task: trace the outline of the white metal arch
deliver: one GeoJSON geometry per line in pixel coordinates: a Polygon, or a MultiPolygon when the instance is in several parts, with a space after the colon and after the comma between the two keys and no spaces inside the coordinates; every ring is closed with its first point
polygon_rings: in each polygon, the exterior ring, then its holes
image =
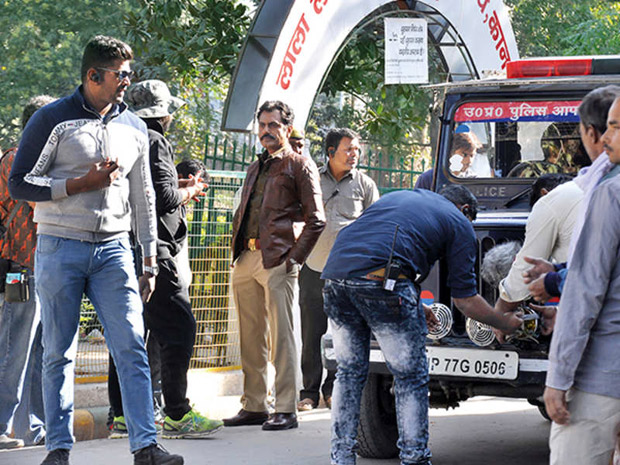
{"type": "Polygon", "coordinates": [[[265,0],[258,11],[241,53],[231,84],[225,105],[222,130],[249,132],[253,126],[253,117],[259,104],[268,99],[282,100],[292,106],[296,115],[296,125],[304,126],[316,94],[331,65],[355,28],[396,11],[405,11],[428,20],[429,42],[437,48],[452,81],[478,77],[484,71],[501,70],[508,60],[518,58],[518,52],[507,9],[502,0],[408,0],[404,1],[382,0],[265,0]]]}

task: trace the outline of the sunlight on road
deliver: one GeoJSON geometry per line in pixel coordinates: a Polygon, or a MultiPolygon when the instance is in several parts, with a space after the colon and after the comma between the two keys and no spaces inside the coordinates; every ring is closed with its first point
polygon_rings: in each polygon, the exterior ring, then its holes
{"type": "Polygon", "coordinates": [[[436,417],[464,415],[480,415],[506,413],[533,410],[538,409],[525,400],[488,397],[475,397],[477,398],[463,402],[455,409],[436,409],[434,408],[429,410],[429,417],[436,417]]]}

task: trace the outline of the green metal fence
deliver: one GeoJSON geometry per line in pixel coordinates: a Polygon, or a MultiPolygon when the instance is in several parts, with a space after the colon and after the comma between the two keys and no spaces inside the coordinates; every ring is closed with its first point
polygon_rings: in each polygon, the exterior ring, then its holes
{"type": "MultiPolygon", "coordinates": [[[[383,150],[368,148],[363,157],[360,166],[376,183],[381,193],[402,189],[410,189],[414,187],[417,177],[429,167],[430,149],[429,144],[411,144],[411,156],[398,157],[383,150]]],[[[207,136],[206,140],[204,161],[207,169],[214,170],[244,171],[255,158],[254,147],[245,142],[241,142],[235,139],[218,136],[207,136]]],[[[317,160],[320,165],[323,160],[317,160]]]]}

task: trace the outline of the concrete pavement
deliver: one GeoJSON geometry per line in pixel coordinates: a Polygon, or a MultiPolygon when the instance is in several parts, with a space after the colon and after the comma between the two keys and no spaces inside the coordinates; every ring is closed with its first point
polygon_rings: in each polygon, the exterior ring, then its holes
{"type": "MultiPolygon", "coordinates": [[[[489,398],[478,398],[464,403],[456,411],[431,410],[431,445],[434,465],[544,465],[548,463],[548,450],[547,443],[549,423],[542,418],[536,409],[523,401],[489,398]]],[[[163,440],[162,444],[171,452],[183,454],[187,465],[225,464],[240,465],[248,464],[271,465],[316,465],[329,463],[330,411],[324,408],[300,414],[300,427],[294,430],[279,432],[262,431],[259,427],[226,428],[209,439],[199,440],[163,440]]],[[[76,465],[121,465],[134,463],[128,449],[128,441],[103,439],[76,443],[71,455],[71,464],[76,465]]],[[[34,447],[15,451],[0,452],[0,465],[39,465],[46,453],[43,447],[34,447]]],[[[237,412],[239,396],[219,396],[218,401],[223,408],[237,412]]],[[[357,465],[397,465],[399,460],[373,460],[360,458],[357,465]]]]}

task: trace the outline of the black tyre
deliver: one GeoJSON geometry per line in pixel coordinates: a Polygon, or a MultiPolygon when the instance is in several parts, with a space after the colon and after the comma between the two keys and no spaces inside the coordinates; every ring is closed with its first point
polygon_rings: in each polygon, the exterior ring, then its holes
{"type": "Polygon", "coordinates": [[[539,412],[547,421],[551,421],[551,419],[546,410],[545,404],[541,401],[542,397],[541,398],[535,399],[528,399],[528,403],[538,408],[539,412]]]}
{"type": "Polygon", "coordinates": [[[537,407],[540,413],[547,421],[551,421],[551,419],[549,415],[546,410],[546,408],[544,404],[540,405],[537,406],[537,407]]]}
{"type": "Polygon", "coordinates": [[[392,378],[388,376],[370,373],[362,394],[360,418],[357,437],[359,445],[358,453],[361,457],[385,459],[397,457],[399,452],[397,445],[398,434],[394,396],[391,394],[392,378]]]}

